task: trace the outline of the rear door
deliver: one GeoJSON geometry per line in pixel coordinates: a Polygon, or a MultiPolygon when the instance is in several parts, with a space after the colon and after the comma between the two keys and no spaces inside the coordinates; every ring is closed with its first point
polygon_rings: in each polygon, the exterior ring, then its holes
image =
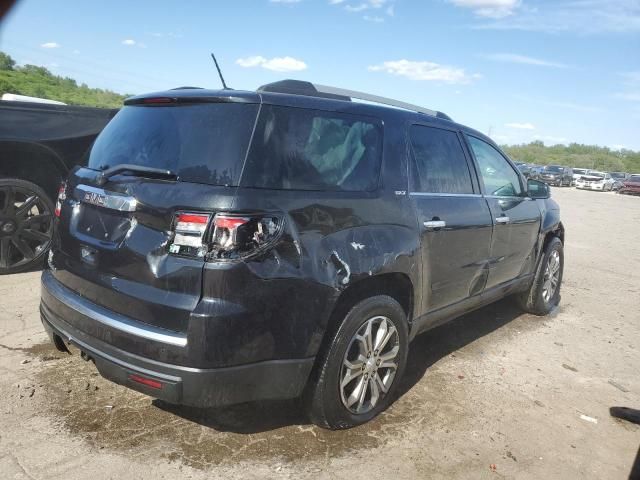
{"type": "Polygon", "coordinates": [[[513,166],[495,147],[477,137],[466,135],[476,162],[485,197],[490,208],[494,226],[491,247],[490,269],[486,287],[488,289],[514,279],[530,270],[535,260],[535,248],[540,227],[540,211],[536,203],[526,194],[521,177],[513,166]]]}
{"type": "Polygon", "coordinates": [[[233,103],[127,106],[120,111],[98,138],[90,154],[87,168],[78,169],[70,178],[59,221],[58,233],[53,251],[54,275],[63,284],[95,303],[133,319],[174,331],[186,331],[189,317],[201,297],[205,247],[203,242],[215,212],[231,208],[257,111],[257,105],[233,103]],[[132,169],[108,178],[102,185],[99,179],[100,172],[121,164],[164,169],[173,172],[173,176],[153,178],[132,169]]]}
{"type": "Polygon", "coordinates": [[[424,311],[433,311],[453,304],[482,291],[486,278],[486,264],[490,254],[492,222],[488,207],[471,174],[469,161],[466,157],[457,131],[413,124],[410,128],[411,152],[411,187],[410,194],[417,212],[421,238],[424,286],[424,311]]]}

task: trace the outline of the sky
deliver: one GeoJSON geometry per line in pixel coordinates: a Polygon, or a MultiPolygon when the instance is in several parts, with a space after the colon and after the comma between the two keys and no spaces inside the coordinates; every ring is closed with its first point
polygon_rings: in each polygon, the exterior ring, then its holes
{"type": "Polygon", "coordinates": [[[44,65],[56,74],[71,77],[92,87],[106,88],[122,93],[141,93],[188,85],[219,89],[220,83],[208,53],[215,53],[230,88],[254,90],[261,85],[290,77],[385,96],[445,112],[457,121],[488,134],[499,144],[519,144],[541,139],[546,145],[574,142],[640,150],[640,0],[267,0],[203,1],[177,0],[89,2],[85,0],[20,0],[0,25],[0,48],[21,64],[44,65]]]}

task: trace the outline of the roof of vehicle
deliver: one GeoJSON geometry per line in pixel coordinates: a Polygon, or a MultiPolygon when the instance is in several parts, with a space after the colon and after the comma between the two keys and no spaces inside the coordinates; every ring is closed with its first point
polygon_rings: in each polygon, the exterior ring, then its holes
{"type": "Polygon", "coordinates": [[[385,98],[337,88],[311,84],[312,83],[287,80],[262,86],[256,91],[250,91],[227,89],[214,90],[195,87],[184,87],[134,96],[125,100],[125,105],[151,105],[155,104],[224,102],[237,103],[255,103],[327,110],[386,118],[402,118],[419,123],[439,124],[460,129],[468,133],[481,138],[497,147],[494,141],[482,133],[452,120],[444,113],[385,98]],[[356,101],[345,95],[327,92],[344,92],[396,103],[395,106],[388,103],[384,105],[374,100],[356,101]],[[314,88],[320,87],[328,91],[315,91],[309,90],[309,85],[314,88]]]}

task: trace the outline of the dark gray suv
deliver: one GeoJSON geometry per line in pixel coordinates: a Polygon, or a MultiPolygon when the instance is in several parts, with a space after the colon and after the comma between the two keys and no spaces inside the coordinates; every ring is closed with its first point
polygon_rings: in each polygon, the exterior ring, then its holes
{"type": "Polygon", "coordinates": [[[283,81],[252,91],[181,89],[130,98],[96,140],[85,167],[75,169],[61,190],[56,210],[56,230],[47,269],[42,275],[41,320],[58,348],[73,344],[94,361],[103,377],[174,404],[217,406],[263,399],[305,398],[311,420],[326,428],[346,428],[368,421],[390,405],[405,367],[410,341],[418,334],[461,314],[514,293],[525,311],[544,316],[558,303],[562,277],[564,230],[546,184],[525,178],[489,137],[454,122],[442,113],[383,98],[303,82],[283,81]]]}

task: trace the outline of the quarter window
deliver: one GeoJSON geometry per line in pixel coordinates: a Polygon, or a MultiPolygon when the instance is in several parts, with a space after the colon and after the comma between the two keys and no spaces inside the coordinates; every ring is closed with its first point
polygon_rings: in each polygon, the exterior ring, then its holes
{"type": "Polygon", "coordinates": [[[418,192],[433,193],[466,194],[473,193],[471,179],[469,170],[462,146],[456,132],[437,128],[414,125],[411,129],[410,134],[414,160],[414,171],[412,176],[413,190],[418,192]]]}
{"type": "Polygon", "coordinates": [[[489,144],[475,137],[468,136],[469,141],[477,162],[487,195],[506,196],[520,196],[522,192],[519,176],[499,151],[489,144]]]}
{"type": "Polygon", "coordinates": [[[306,109],[264,105],[260,115],[241,182],[242,186],[273,189],[310,190],[373,191],[378,185],[382,151],[382,125],[379,120],[355,115],[306,109]]]}

